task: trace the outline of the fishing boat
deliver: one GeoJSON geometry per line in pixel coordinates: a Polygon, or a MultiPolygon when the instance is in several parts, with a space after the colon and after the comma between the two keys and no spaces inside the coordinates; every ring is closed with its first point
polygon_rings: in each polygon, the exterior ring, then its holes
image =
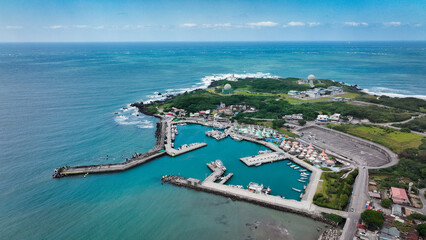
{"type": "Polygon", "coordinates": [[[292,190],[296,191],[297,192],[301,192],[302,190],[297,189],[293,187],[292,186],[292,190]]]}
{"type": "Polygon", "coordinates": [[[226,171],[226,167],[223,165],[222,161],[218,159],[218,160],[215,161],[215,163],[216,167],[217,167],[223,170],[224,171],[226,171]]]}
{"type": "Polygon", "coordinates": [[[269,187],[264,187],[263,184],[261,184],[259,185],[258,183],[250,182],[248,186],[247,185],[248,190],[255,193],[259,193],[260,195],[260,193],[269,194],[271,190],[269,187]]]}

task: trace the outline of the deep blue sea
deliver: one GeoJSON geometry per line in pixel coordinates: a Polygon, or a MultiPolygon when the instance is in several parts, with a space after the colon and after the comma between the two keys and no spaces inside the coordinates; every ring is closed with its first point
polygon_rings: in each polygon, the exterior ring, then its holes
{"type": "MultiPolygon", "coordinates": [[[[315,239],[318,234],[315,227],[323,224],[296,215],[279,212],[213,195],[197,192],[160,183],[161,175],[171,173],[201,178],[210,172],[205,166],[206,162],[219,158],[236,174],[240,157],[253,154],[264,148],[254,144],[227,139],[220,142],[211,141],[208,147],[175,158],[164,157],[122,173],[55,179],[50,178],[54,168],[67,165],[120,162],[135,152],[145,152],[153,146],[156,119],[148,116],[137,116],[133,108],[126,111],[120,109],[136,101],[147,101],[156,97],[155,92],[174,93],[205,86],[212,79],[228,74],[292,77],[305,77],[312,73],[318,78],[326,78],[357,85],[369,92],[399,96],[426,97],[426,42],[376,42],[260,43],[42,43],[0,44],[0,239],[244,239],[251,238],[315,239]],[[255,221],[260,225],[257,229],[249,228],[255,221]]],[[[256,169],[244,170],[244,174],[231,180],[231,184],[247,184],[252,174],[257,182],[263,181],[279,194],[285,195],[285,175],[281,167],[264,165],[256,169]]],[[[186,126],[181,129],[177,142],[190,143],[205,130],[197,126],[186,126]]]]}

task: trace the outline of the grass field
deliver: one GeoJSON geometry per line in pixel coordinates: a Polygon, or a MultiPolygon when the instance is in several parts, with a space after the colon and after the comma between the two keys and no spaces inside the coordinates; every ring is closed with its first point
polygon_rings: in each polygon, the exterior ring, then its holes
{"type": "Polygon", "coordinates": [[[315,102],[319,102],[330,101],[333,99],[330,97],[321,98],[306,100],[299,99],[297,98],[289,97],[286,99],[289,103],[293,104],[310,103],[315,102]]]}
{"type": "Polygon", "coordinates": [[[348,171],[338,172],[339,173],[330,172],[323,172],[321,176],[321,180],[317,188],[316,193],[314,197],[314,204],[324,207],[341,210],[345,208],[349,200],[352,190],[352,185],[359,171],[355,170],[346,178],[343,179],[340,177],[348,171]]]}
{"type": "Polygon", "coordinates": [[[360,95],[357,93],[347,93],[345,94],[337,96],[339,97],[350,98],[351,99],[355,98],[360,95]]]}
{"type": "MultiPolygon", "coordinates": [[[[385,146],[397,153],[407,148],[417,148],[420,146],[423,136],[413,133],[409,133],[401,132],[397,130],[385,127],[381,127],[370,125],[344,125],[340,126],[337,126],[337,129],[356,136],[372,141],[385,146]]],[[[335,128],[334,126],[331,127],[335,128]]]]}

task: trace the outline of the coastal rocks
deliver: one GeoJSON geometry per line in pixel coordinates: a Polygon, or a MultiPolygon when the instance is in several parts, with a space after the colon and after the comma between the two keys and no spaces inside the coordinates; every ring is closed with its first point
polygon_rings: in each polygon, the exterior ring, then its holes
{"type": "Polygon", "coordinates": [[[332,228],[325,230],[321,235],[319,239],[320,240],[338,240],[340,237],[340,231],[339,229],[335,229],[332,228]]]}
{"type": "Polygon", "coordinates": [[[247,240],[248,239],[291,239],[288,229],[282,224],[280,222],[272,221],[256,221],[253,223],[246,223],[246,227],[247,227],[254,233],[252,234],[256,237],[248,236],[247,240]]]}

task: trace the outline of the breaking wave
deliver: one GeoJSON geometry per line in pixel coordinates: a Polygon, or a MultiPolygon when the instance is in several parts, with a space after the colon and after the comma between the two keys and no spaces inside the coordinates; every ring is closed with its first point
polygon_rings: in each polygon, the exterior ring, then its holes
{"type": "Polygon", "coordinates": [[[116,112],[115,113],[115,119],[114,117],[115,122],[119,124],[120,125],[135,125],[139,128],[154,128],[154,123],[146,118],[148,118],[148,117],[144,115],[139,113],[137,108],[135,107],[131,107],[129,103],[127,106],[122,108],[116,112]]]}
{"type": "Polygon", "coordinates": [[[418,95],[410,94],[410,92],[406,90],[402,90],[394,89],[383,87],[374,87],[376,88],[368,89],[363,89],[362,91],[367,93],[369,94],[382,96],[383,95],[391,97],[396,97],[403,98],[412,97],[421,99],[426,100],[426,95],[418,95]]]}

